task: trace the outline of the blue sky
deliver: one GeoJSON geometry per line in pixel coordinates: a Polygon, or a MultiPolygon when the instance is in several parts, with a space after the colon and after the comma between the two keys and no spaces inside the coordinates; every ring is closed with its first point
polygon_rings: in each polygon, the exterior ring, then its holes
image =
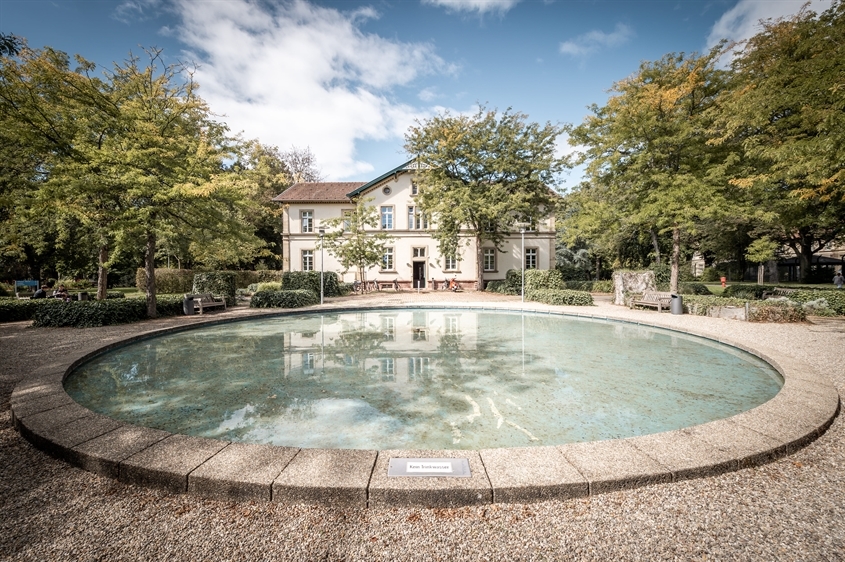
{"type": "MultiPolygon", "coordinates": [[[[376,0],[372,1],[238,0],[195,1],[183,0],[0,0],[0,31],[26,37],[31,47],[50,46],[108,67],[151,45],[164,49],[166,59],[197,62],[200,93],[233,131],[283,149],[310,146],[326,179],[366,181],[404,162],[403,137],[409,126],[440,111],[473,112],[479,102],[498,109],[512,107],[537,122],[581,123],[591,103],[603,104],[613,83],[636,71],[641,61],[657,59],[669,52],[701,52],[722,39],[741,40],[754,34],[760,19],[794,14],[806,0],[376,0]]],[[[581,180],[577,170],[563,179],[562,188],[581,180]]],[[[812,0],[812,8],[820,12],[831,4],[829,0],[812,0]]],[[[559,148],[562,153],[572,150],[563,139],[559,148]]]]}

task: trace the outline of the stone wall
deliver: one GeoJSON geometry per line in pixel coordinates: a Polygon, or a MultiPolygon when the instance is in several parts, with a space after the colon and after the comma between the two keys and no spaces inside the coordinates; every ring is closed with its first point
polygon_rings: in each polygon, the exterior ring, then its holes
{"type": "Polygon", "coordinates": [[[642,293],[648,291],[656,291],[656,285],[654,272],[650,271],[615,271],[613,274],[614,290],[614,304],[621,305],[625,305],[625,293],[642,293]]]}

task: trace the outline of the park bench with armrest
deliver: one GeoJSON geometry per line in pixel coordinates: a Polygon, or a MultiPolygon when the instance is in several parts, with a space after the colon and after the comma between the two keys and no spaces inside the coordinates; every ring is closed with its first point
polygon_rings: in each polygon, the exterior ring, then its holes
{"type": "Polygon", "coordinates": [[[638,306],[652,307],[657,309],[658,313],[664,310],[669,310],[672,296],[671,292],[661,292],[652,291],[646,292],[640,297],[631,301],[631,308],[638,306]]]}
{"type": "Polygon", "coordinates": [[[15,296],[19,299],[30,299],[38,289],[38,281],[32,280],[26,280],[22,281],[15,281],[15,296]]]}
{"type": "Polygon", "coordinates": [[[194,309],[199,311],[200,314],[203,314],[205,310],[222,307],[225,311],[226,307],[226,302],[224,297],[216,297],[211,293],[203,293],[201,294],[186,294],[185,297],[193,299],[194,309]]]}

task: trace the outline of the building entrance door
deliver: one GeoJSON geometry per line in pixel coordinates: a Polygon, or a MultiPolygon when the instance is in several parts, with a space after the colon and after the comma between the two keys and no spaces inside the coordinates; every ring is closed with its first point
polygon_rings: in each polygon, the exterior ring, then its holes
{"type": "Polygon", "coordinates": [[[420,289],[425,288],[426,286],[425,268],[426,264],[424,261],[420,261],[416,262],[413,262],[413,270],[412,274],[413,284],[413,288],[420,289]]]}

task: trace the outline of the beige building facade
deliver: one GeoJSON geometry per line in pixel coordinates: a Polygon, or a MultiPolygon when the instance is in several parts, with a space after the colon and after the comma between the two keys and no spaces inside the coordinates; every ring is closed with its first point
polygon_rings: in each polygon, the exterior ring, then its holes
{"type": "MultiPolygon", "coordinates": [[[[381,265],[366,271],[367,280],[382,283],[398,282],[402,288],[441,289],[446,280],[456,279],[462,288],[474,289],[477,277],[476,243],[471,231],[463,233],[456,256],[442,255],[432,234],[436,217],[428,221],[416,202],[416,186],[413,179],[418,169],[416,162],[412,160],[368,182],[337,182],[297,183],[273,199],[283,205],[283,236],[284,270],[289,271],[334,271],[346,282],[355,281],[356,270],[344,271],[336,258],[319,248],[320,230],[327,219],[342,217],[344,212],[353,210],[358,197],[371,199],[367,204],[374,206],[379,216],[379,229],[391,237],[381,265]]],[[[539,222],[534,230],[521,233],[515,227],[497,250],[491,242],[484,242],[482,266],[484,282],[504,279],[508,269],[548,269],[554,266],[555,240],[554,217],[550,215],[539,222]]]]}

